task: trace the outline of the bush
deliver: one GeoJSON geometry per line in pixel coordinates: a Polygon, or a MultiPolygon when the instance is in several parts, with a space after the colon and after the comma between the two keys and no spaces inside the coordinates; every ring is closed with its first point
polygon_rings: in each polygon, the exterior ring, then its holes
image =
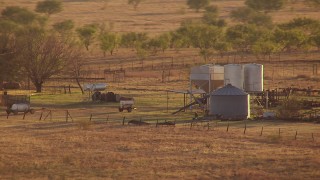
{"type": "Polygon", "coordinates": [[[281,104],[277,110],[277,116],[280,118],[285,119],[289,119],[296,118],[300,116],[300,111],[302,108],[302,102],[296,98],[294,97],[289,99],[288,99],[281,103],[281,104]]]}

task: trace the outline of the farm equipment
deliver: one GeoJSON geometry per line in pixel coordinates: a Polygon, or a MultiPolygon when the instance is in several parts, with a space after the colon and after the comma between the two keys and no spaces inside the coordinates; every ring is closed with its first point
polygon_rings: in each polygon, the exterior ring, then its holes
{"type": "Polygon", "coordinates": [[[20,103],[18,104],[14,104],[10,107],[8,107],[6,111],[8,115],[9,114],[12,113],[16,115],[17,114],[20,112],[26,113],[31,112],[29,113],[34,114],[35,112],[35,110],[30,108],[30,104],[24,103],[20,103]]]}
{"type": "Polygon", "coordinates": [[[120,100],[119,112],[123,112],[123,110],[128,110],[126,111],[130,112],[134,109],[133,104],[134,104],[134,100],[133,98],[129,98],[121,97],[120,100]]]}

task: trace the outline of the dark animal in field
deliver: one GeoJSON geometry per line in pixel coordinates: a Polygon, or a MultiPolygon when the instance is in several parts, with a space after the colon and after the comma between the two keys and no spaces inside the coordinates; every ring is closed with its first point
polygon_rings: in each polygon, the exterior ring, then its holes
{"type": "Polygon", "coordinates": [[[175,126],[176,123],[175,122],[165,121],[167,122],[163,122],[157,123],[157,125],[166,126],[175,126]]]}
{"type": "Polygon", "coordinates": [[[141,121],[135,120],[130,120],[128,123],[128,125],[140,125],[138,126],[145,125],[151,125],[149,123],[141,121]]]}

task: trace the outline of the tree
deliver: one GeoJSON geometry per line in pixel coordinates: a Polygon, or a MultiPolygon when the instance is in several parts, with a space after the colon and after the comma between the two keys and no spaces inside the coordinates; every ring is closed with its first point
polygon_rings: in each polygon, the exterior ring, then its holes
{"type": "Polygon", "coordinates": [[[128,0],[128,4],[131,5],[133,5],[134,9],[136,10],[139,5],[143,0],[128,0]]]}
{"type": "Polygon", "coordinates": [[[120,39],[118,35],[114,33],[108,32],[106,32],[101,35],[100,36],[100,47],[104,54],[105,57],[106,55],[106,51],[107,51],[111,54],[109,55],[113,55],[114,49],[118,47],[120,43],[120,39]]]}
{"type": "Polygon", "coordinates": [[[279,25],[280,28],[284,30],[297,29],[303,30],[306,34],[311,35],[317,32],[319,32],[318,31],[320,27],[320,21],[310,18],[302,17],[304,18],[295,18],[286,23],[280,24],[279,25]]]}
{"type": "Polygon", "coordinates": [[[256,24],[254,25],[260,26],[271,27],[272,25],[272,17],[264,13],[258,12],[248,7],[241,7],[231,11],[231,17],[234,21],[239,22],[239,21],[243,23],[256,24]]]}
{"type": "Polygon", "coordinates": [[[247,6],[255,10],[260,11],[264,11],[266,12],[274,10],[279,10],[283,7],[284,3],[284,0],[246,0],[245,3],[247,6]]]}
{"type": "Polygon", "coordinates": [[[279,44],[274,41],[273,33],[270,31],[265,31],[261,37],[254,43],[252,47],[252,51],[256,56],[259,59],[263,59],[264,61],[267,55],[270,59],[270,56],[273,54],[280,51],[280,47],[279,44]]]}
{"type": "Polygon", "coordinates": [[[75,80],[78,86],[82,93],[83,94],[84,94],[84,90],[83,89],[80,81],[81,79],[84,75],[84,71],[85,61],[85,57],[83,53],[80,49],[76,50],[77,53],[68,61],[66,72],[69,76],[75,80]]]}
{"type": "Polygon", "coordinates": [[[252,50],[252,46],[255,42],[259,40],[263,33],[263,31],[254,25],[246,24],[239,24],[228,28],[226,34],[226,40],[232,44],[233,48],[239,52],[244,53],[251,52],[252,50]]]}
{"type": "Polygon", "coordinates": [[[320,0],[305,0],[304,2],[308,5],[312,7],[319,8],[320,6],[320,0]]]}
{"type": "Polygon", "coordinates": [[[43,0],[45,1],[38,2],[36,6],[36,10],[35,11],[40,13],[44,13],[48,15],[49,16],[53,14],[58,13],[62,11],[62,2],[58,0],[43,0]]]}
{"type": "Polygon", "coordinates": [[[38,16],[34,13],[25,8],[23,8],[16,6],[9,6],[2,10],[1,15],[2,13],[2,18],[12,21],[19,24],[25,25],[29,25],[35,21],[37,17],[38,16]]]}
{"type": "Polygon", "coordinates": [[[74,27],[74,22],[71,20],[63,20],[65,21],[58,22],[54,24],[53,25],[53,29],[60,33],[61,34],[65,34],[63,33],[70,32],[74,27]]]}
{"type": "Polygon", "coordinates": [[[205,10],[204,14],[202,18],[203,22],[209,25],[213,25],[221,27],[226,25],[226,21],[225,23],[224,19],[218,19],[218,7],[214,5],[210,6],[209,6],[205,8],[205,10]]]}
{"type": "Polygon", "coordinates": [[[199,10],[206,7],[210,4],[210,0],[187,0],[187,4],[191,9],[195,9],[197,11],[195,12],[199,12],[199,10]]]}
{"type": "Polygon", "coordinates": [[[0,20],[0,82],[5,81],[12,81],[18,79],[20,74],[19,72],[19,65],[15,58],[16,54],[15,47],[16,43],[15,42],[15,32],[19,31],[19,26],[15,23],[11,21],[5,20],[0,20]]]}
{"type": "Polygon", "coordinates": [[[42,92],[42,87],[43,83],[51,77],[60,73],[61,73],[66,66],[68,61],[73,58],[74,55],[77,54],[72,47],[61,40],[53,34],[46,34],[43,29],[33,28],[28,28],[21,33],[20,33],[18,38],[17,49],[19,50],[18,57],[20,63],[23,71],[29,78],[36,88],[36,92],[42,92]]]}
{"type": "Polygon", "coordinates": [[[277,28],[274,32],[274,41],[279,44],[281,51],[291,52],[293,50],[301,50],[299,49],[306,47],[304,46],[308,44],[308,40],[307,37],[302,30],[296,29],[284,30],[277,28]]]}
{"type": "Polygon", "coordinates": [[[89,46],[90,46],[95,38],[95,35],[97,31],[97,25],[95,24],[91,24],[87,25],[83,25],[85,26],[79,28],[76,30],[82,43],[83,43],[87,51],[89,50],[89,46]]]}
{"type": "Polygon", "coordinates": [[[320,49],[320,31],[319,31],[313,35],[310,39],[311,40],[311,44],[318,48],[318,52],[320,49]]]}

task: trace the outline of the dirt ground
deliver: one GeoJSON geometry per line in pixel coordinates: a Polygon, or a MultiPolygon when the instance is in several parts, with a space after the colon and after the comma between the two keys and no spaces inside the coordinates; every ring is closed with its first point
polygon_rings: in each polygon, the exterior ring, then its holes
{"type": "Polygon", "coordinates": [[[180,124],[175,127],[157,127],[153,124],[148,126],[134,126],[122,125],[121,121],[106,122],[86,123],[82,122],[72,123],[59,122],[33,123],[22,125],[1,126],[0,149],[0,179],[211,179],[215,178],[231,179],[320,179],[319,163],[320,143],[319,125],[302,123],[292,124],[273,122],[252,122],[247,125],[246,134],[244,134],[243,122],[237,122],[231,123],[227,133],[227,122],[211,122],[209,130],[206,123],[190,128],[189,124],[180,124]],[[265,126],[261,137],[261,126],[265,126]],[[295,141],[295,130],[299,131],[295,141]],[[279,127],[281,132],[279,137],[278,131],[279,127]]]}

